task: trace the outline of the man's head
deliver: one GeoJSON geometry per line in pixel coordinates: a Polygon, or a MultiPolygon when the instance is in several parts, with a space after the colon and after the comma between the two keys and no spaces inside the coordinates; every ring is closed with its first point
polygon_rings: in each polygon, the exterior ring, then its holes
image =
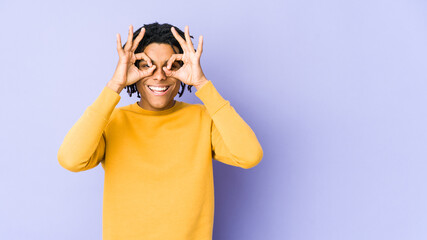
{"type": "MultiPolygon", "coordinates": [[[[184,53],[180,45],[171,32],[171,26],[176,29],[180,36],[185,37],[183,32],[175,26],[168,24],[161,24],[157,23],[147,24],[138,29],[134,32],[133,39],[137,37],[143,27],[146,30],[143,38],[136,49],[135,54],[143,52],[151,59],[156,68],[151,76],[142,79],[134,84],[126,87],[129,95],[132,96],[133,93],[137,93],[137,97],[141,98],[141,102],[148,103],[152,102],[159,107],[168,99],[173,103],[173,99],[177,94],[182,95],[185,89],[186,85],[174,78],[167,77],[163,71],[162,68],[172,54],[184,53]],[[162,95],[154,94],[148,87],[149,84],[156,86],[171,86],[172,88],[168,90],[166,94],[162,95]]],[[[146,62],[143,60],[137,60],[134,65],[142,70],[146,67],[146,62]]],[[[174,64],[175,68],[179,68],[181,66],[174,64]]],[[[191,86],[187,86],[188,90],[191,91],[191,86]]]]}

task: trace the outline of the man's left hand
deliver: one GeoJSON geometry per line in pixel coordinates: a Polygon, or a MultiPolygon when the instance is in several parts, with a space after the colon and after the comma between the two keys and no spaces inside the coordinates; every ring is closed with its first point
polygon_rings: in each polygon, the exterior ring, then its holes
{"type": "Polygon", "coordinates": [[[187,25],[185,28],[185,40],[180,36],[176,30],[172,26],[171,30],[175,38],[176,38],[184,52],[183,54],[173,54],[167,63],[167,66],[163,68],[167,76],[176,78],[186,84],[194,86],[197,90],[201,88],[204,84],[208,82],[201,68],[200,61],[201,56],[203,49],[203,36],[200,36],[198,44],[197,51],[195,50],[189,34],[189,28],[187,25]],[[172,64],[176,61],[182,61],[183,65],[177,70],[171,70],[172,64]]]}

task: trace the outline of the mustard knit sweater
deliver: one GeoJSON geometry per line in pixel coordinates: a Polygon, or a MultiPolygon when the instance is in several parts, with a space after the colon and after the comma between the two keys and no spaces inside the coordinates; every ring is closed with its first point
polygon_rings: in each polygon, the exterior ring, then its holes
{"type": "Polygon", "coordinates": [[[151,111],[143,109],[136,103],[119,108],[115,108],[121,98],[119,94],[106,86],[93,104],[86,109],[84,113],[66,135],[58,153],[58,159],[61,166],[70,171],[77,172],[95,168],[100,162],[105,171],[102,220],[104,240],[211,240],[214,216],[214,190],[212,164],[212,158],[227,164],[243,168],[251,168],[261,161],[263,151],[255,135],[251,129],[236,112],[229,102],[223,99],[210,81],[194,94],[205,104],[192,104],[176,101],[173,107],[162,111],[151,111]]]}

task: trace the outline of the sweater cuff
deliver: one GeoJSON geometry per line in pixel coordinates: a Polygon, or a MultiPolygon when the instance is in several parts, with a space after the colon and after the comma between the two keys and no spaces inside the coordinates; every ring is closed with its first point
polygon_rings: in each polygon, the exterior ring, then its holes
{"type": "Polygon", "coordinates": [[[90,107],[91,110],[99,114],[100,114],[107,122],[110,117],[115,107],[118,103],[120,101],[121,97],[117,92],[108,87],[104,87],[101,93],[98,97],[93,103],[90,107]]]}
{"type": "Polygon", "coordinates": [[[229,102],[224,99],[223,99],[216,89],[213,85],[211,81],[209,81],[199,89],[195,94],[204,104],[210,116],[212,116],[222,107],[229,102]]]}

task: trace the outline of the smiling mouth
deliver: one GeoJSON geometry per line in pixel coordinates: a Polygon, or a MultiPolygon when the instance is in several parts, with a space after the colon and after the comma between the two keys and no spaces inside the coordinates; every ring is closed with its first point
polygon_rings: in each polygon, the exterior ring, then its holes
{"type": "Polygon", "coordinates": [[[170,87],[171,86],[161,86],[163,87],[157,86],[153,86],[147,85],[148,89],[155,95],[163,95],[167,92],[170,87]]]}

